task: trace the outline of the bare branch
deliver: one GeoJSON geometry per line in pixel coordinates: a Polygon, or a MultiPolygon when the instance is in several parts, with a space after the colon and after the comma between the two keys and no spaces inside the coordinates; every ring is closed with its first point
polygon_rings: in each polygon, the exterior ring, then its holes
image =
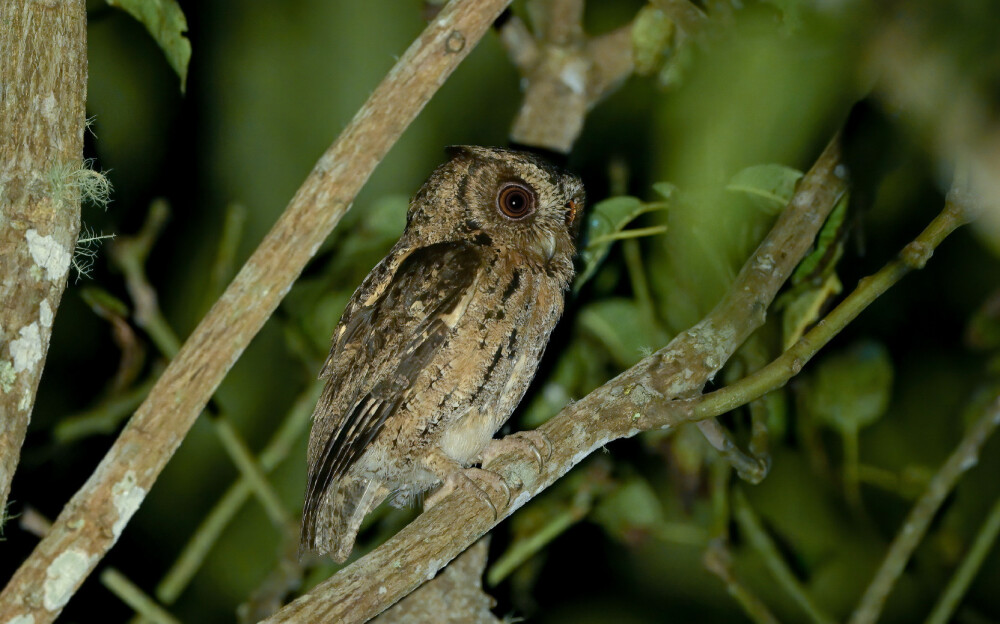
{"type": "Polygon", "coordinates": [[[589,39],[586,44],[586,55],[593,63],[588,89],[588,99],[591,106],[616,89],[632,74],[634,67],[632,44],[632,25],[628,24],[605,34],[589,39]]]}
{"type": "Polygon", "coordinates": [[[584,0],[543,0],[534,4],[539,6],[537,23],[539,22],[537,30],[541,39],[556,45],[574,45],[579,44],[583,37],[582,23],[584,8],[584,0]]]}
{"type": "Polygon", "coordinates": [[[517,16],[511,16],[499,30],[500,39],[511,61],[522,74],[528,71],[539,61],[540,50],[532,34],[525,23],[517,16]]]}
{"type": "Polygon", "coordinates": [[[87,76],[85,1],[73,0],[47,5],[29,0],[11,0],[3,4],[0,37],[0,136],[0,302],[0,420],[0,528],[4,521],[7,500],[31,414],[50,339],[53,320],[63,294],[80,225],[80,189],[87,76]]]}
{"type": "Polygon", "coordinates": [[[366,621],[429,579],[467,547],[597,449],[614,440],[654,428],[670,429],[690,419],[685,402],[671,400],[697,392],[720,368],[745,339],[762,324],[768,304],[809,248],[824,220],[845,190],[845,181],[837,175],[840,151],[836,137],[802,180],[795,196],[761,245],[743,267],[726,297],[702,322],[678,336],[669,345],[565,409],[539,428],[552,444],[553,454],[539,473],[533,460],[509,455],[499,457],[487,467],[503,476],[514,495],[506,509],[500,500],[498,519],[477,495],[460,488],[422,514],[391,539],[266,620],[270,623],[332,621],[347,623],[366,621]]]}
{"type": "Polygon", "coordinates": [[[588,39],[582,29],[583,0],[550,0],[539,7],[535,21],[538,34],[534,39],[520,18],[513,17],[505,22],[501,29],[501,38],[512,60],[525,81],[525,96],[509,137],[514,143],[547,149],[561,153],[568,153],[581,131],[586,113],[602,98],[622,83],[633,71],[631,24],[596,38],[588,39]]]}
{"type": "MultiPolygon", "coordinates": [[[[17,571],[0,596],[0,621],[21,620],[39,623],[52,621],[116,540],[220,382],[278,304],[298,274],[348,208],[358,190],[415,116],[490,26],[510,0],[453,0],[414,42],[331,147],[322,156],[285,211],[234,280],[178,353],[91,477],[64,508],[49,533],[17,571]]],[[[22,37],[37,39],[37,34],[27,27],[22,37]]],[[[5,27],[2,32],[22,32],[17,28],[5,27]]],[[[82,1],[72,3],[82,13],[82,1]]],[[[79,131],[84,127],[81,108],[79,131]]],[[[51,38],[44,38],[45,45],[51,47],[51,38]]]]}

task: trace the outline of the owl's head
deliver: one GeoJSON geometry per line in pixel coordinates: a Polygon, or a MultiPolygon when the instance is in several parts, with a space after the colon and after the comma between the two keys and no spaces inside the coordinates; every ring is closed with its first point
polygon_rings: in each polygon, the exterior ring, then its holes
{"type": "Polygon", "coordinates": [[[505,252],[519,254],[528,262],[545,267],[555,263],[570,267],[575,250],[574,243],[582,216],[585,198],[583,185],[579,178],[560,169],[534,154],[507,149],[472,146],[457,146],[447,149],[451,159],[436,169],[411,202],[407,217],[407,231],[424,241],[467,240],[505,252]]]}

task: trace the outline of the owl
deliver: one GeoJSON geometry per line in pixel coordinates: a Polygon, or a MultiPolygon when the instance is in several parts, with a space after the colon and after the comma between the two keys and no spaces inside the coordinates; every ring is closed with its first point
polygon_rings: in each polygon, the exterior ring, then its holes
{"type": "Polygon", "coordinates": [[[574,242],[584,202],[582,181],[532,154],[500,148],[462,146],[448,149],[450,159],[438,167],[411,200],[402,237],[354,292],[333,335],[330,353],[319,376],[327,381],[314,413],[308,451],[308,480],[302,519],[300,550],[346,560],[364,517],[388,497],[394,506],[404,506],[478,462],[525,393],[564,306],[564,297],[574,275],[574,242]]]}

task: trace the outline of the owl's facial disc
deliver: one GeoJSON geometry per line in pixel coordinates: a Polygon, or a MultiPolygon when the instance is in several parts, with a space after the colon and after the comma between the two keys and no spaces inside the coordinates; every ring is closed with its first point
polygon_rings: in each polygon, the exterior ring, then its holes
{"type": "Polygon", "coordinates": [[[548,225],[533,222],[552,212],[544,201],[552,199],[541,196],[533,185],[519,178],[513,178],[497,185],[495,204],[496,210],[504,220],[523,232],[521,240],[534,250],[539,259],[547,263],[555,256],[559,248],[559,242],[555,229],[548,225]]]}

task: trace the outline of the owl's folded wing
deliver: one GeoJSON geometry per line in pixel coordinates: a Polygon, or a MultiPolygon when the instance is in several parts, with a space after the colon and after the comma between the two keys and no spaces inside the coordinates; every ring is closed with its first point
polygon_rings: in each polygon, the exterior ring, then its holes
{"type": "Polygon", "coordinates": [[[472,296],[477,276],[482,267],[482,256],[478,246],[465,242],[444,242],[416,249],[403,260],[374,301],[365,305],[371,289],[359,288],[348,305],[335,333],[330,355],[322,372],[330,377],[317,408],[317,414],[324,409],[337,421],[316,460],[311,463],[303,517],[304,532],[312,532],[316,511],[331,483],[346,472],[361,456],[386,422],[406,400],[415,381],[450,334],[472,296]]]}

